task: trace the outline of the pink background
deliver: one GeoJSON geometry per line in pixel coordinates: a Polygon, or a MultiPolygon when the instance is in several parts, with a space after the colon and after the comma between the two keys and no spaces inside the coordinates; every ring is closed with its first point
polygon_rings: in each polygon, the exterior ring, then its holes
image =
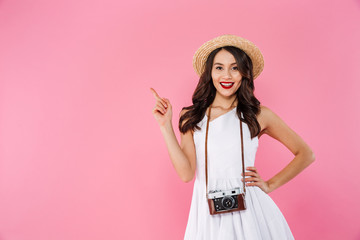
{"type": "MultiPolygon", "coordinates": [[[[264,71],[255,81],[257,98],[276,113],[312,147],[317,160],[294,179],[270,194],[285,216],[296,239],[360,239],[359,216],[359,161],[360,149],[358,141],[360,116],[359,110],[360,48],[360,0],[252,1],[176,1],[154,0],[119,1],[115,0],[93,1],[0,0],[0,240],[183,239],[190,206],[193,183],[183,183],[174,170],[158,125],[151,113],[155,102],[149,88],[154,87],[161,96],[169,98],[173,106],[173,125],[179,138],[178,118],[181,107],[191,105],[191,97],[198,79],[192,68],[192,56],[200,45],[213,37],[227,33],[239,35],[253,41],[262,51],[265,61],[264,71]]],[[[287,148],[268,136],[262,136],[255,162],[263,178],[268,179],[282,169],[294,157],[287,148]]]]}

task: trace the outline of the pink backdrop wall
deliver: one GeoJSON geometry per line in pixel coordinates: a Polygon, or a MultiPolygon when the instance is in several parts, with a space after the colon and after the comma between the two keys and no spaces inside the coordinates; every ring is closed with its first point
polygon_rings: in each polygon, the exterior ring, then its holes
{"type": "MultiPolygon", "coordinates": [[[[351,0],[341,1],[211,1],[119,1],[113,0],[97,1],[0,0],[0,240],[182,239],[188,218],[193,183],[182,183],[174,170],[159,128],[151,113],[155,102],[149,88],[154,87],[161,96],[169,98],[173,106],[173,124],[177,134],[178,115],[182,107],[191,104],[191,96],[198,79],[192,68],[192,55],[202,43],[216,36],[227,33],[239,35],[253,41],[264,53],[265,69],[256,82],[255,93],[261,103],[274,111],[311,146],[317,160],[293,180],[270,194],[285,216],[296,239],[360,239],[358,200],[360,196],[358,170],[360,166],[358,141],[360,116],[359,110],[360,46],[360,1],[351,0]]],[[[264,179],[272,177],[294,157],[282,144],[265,135],[260,140],[256,164],[264,179]]]]}

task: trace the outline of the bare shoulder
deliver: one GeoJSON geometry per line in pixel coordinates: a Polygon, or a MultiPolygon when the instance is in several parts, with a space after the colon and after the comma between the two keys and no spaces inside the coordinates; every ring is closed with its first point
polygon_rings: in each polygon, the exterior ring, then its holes
{"type": "Polygon", "coordinates": [[[289,150],[295,154],[301,149],[305,149],[307,151],[311,151],[309,147],[297,133],[292,129],[273,111],[269,108],[265,106],[261,105],[261,110],[257,117],[258,122],[261,126],[261,134],[258,135],[266,134],[284,144],[289,150]]]}
{"type": "Polygon", "coordinates": [[[259,123],[261,127],[261,129],[260,133],[258,137],[259,137],[263,134],[264,134],[267,128],[269,121],[273,117],[272,115],[274,114],[272,110],[269,108],[263,105],[260,105],[260,111],[258,115],[257,116],[257,120],[259,123]]]}
{"type": "Polygon", "coordinates": [[[260,105],[260,112],[257,116],[257,119],[261,127],[261,132],[268,133],[268,132],[274,125],[275,124],[285,124],[281,118],[272,110],[268,107],[263,105],[260,105]]]}

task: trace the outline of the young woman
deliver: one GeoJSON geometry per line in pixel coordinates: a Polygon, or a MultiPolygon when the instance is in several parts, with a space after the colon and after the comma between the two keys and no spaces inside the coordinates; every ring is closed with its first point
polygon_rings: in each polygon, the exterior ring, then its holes
{"type": "MultiPolygon", "coordinates": [[[[180,114],[179,127],[181,134],[181,145],[177,141],[172,125],[172,107],[169,100],[161,97],[151,88],[157,102],[153,110],[153,114],[159,125],[165,141],[173,166],[182,180],[187,183],[195,177],[193,193],[189,216],[184,239],[195,240],[202,239],[206,240],[219,239],[223,240],[240,239],[272,239],[281,240],[294,238],[290,229],[282,213],[268,194],[288,182],[308,166],[315,160],[314,154],[310,148],[282,119],[266,106],[262,105],[254,95],[254,79],[262,72],[264,64],[261,52],[252,42],[238,36],[226,34],[215,38],[203,44],[196,52],[193,59],[193,66],[200,78],[192,98],[193,105],[183,108],[180,114]],[[282,143],[294,154],[294,158],[288,165],[272,178],[266,181],[262,179],[258,170],[254,165],[259,139],[264,133],[282,143]],[[208,201],[209,192],[230,190],[235,188],[245,189],[245,197],[246,209],[240,211],[226,212],[219,214],[210,214],[210,205],[208,201]],[[242,153],[244,158],[245,182],[243,180],[242,153]],[[241,128],[243,135],[243,153],[241,147],[241,128]]],[[[272,157],[267,160],[277,159],[272,157]]]]}

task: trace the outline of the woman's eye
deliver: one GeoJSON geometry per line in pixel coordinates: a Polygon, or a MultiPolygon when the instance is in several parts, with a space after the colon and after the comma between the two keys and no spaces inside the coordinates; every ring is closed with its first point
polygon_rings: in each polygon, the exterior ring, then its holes
{"type": "MultiPolygon", "coordinates": [[[[214,69],[222,69],[222,67],[217,67],[214,69]]],[[[238,70],[238,67],[233,67],[233,69],[238,70]]]]}
{"type": "MultiPolygon", "coordinates": [[[[215,68],[218,69],[219,69],[219,70],[223,68],[219,66],[215,68]]],[[[234,70],[238,70],[238,67],[233,67],[234,70]]]]}

